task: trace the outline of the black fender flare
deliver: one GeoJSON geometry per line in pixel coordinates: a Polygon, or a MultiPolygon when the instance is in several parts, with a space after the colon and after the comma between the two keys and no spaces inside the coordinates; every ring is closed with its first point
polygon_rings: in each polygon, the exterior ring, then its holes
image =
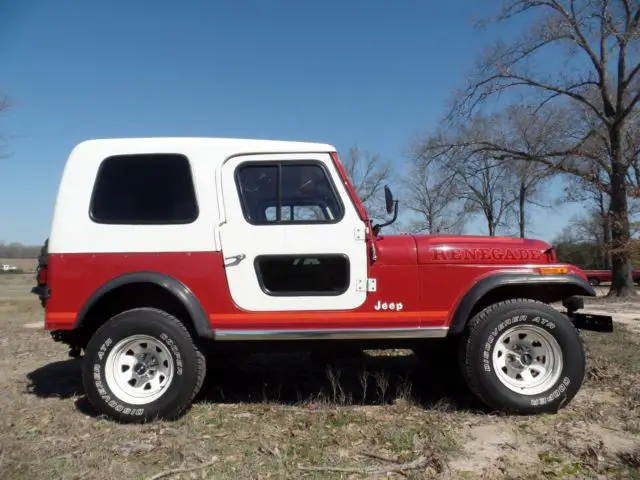
{"type": "Polygon", "coordinates": [[[80,328],[92,306],[102,297],[115,289],[126,285],[140,283],[150,283],[161,287],[174,296],[183,304],[190,316],[197,334],[202,337],[212,337],[213,333],[207,316],[205,311],[195,295],[184,283],[168,275],[152,271],[139,271],[141,272],[128,273],[114,278],[104,284],[94,292],[84,304],[77,316],[74,324],[74,328],[80,328]]]}
{"type": "Polygon", "coordinates": [[[476,303],[483,297],[491,291],[504,286],[524,286],[529,285],[534,286],[571,286],[575,291],[574,295],[591,296],[597,296],[594,288],[584,279],[576,274],[560,275],[544,275],[513,273],[506,273],[502,272],[483,278],[470,288],[458,303],[449,326],[448,335],[454,335],[462,332],[476,303]]]}

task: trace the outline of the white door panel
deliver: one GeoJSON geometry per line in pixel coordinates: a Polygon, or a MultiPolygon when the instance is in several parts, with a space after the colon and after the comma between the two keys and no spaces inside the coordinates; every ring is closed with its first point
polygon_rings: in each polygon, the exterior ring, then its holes
{"type": "MultiPolygon", "coordinates": [[[[366,298],[366,291],[357,290],[358,279],[366,282],[368,265],[366,246],[364,239],[356,239],[356,230],[364,231],[365,225],[359,217],[328,154],[280,155],[269,154],[235,157],[230,159],[223,165],[220,178],[221,186],[221,198],[224,202],[224,220],[220,228],[220,234],[227,278],[232,299],[240,308],[251,311],[332,310],[354,309],[363,304],[366,298]],[[236,181],[236,167],[247,162],[260,162],[262,166],[280,161],[284,165],[296,165],[298,161],[319,161],[325,168],[341,201],[344,213],[340,221],[333,223],[308,223],[302,224],[289,223],[253,225],[245,218],[236,181]],[[343,293],[318,295],[305,293],[283,296],[275,296],[265,292],[259,282],[255,264],[256,257],[263,255],[280,255],[285,254],[320,255],[324,254],[343,255],[349,259],[349,285],[343,293]]],[[[308,207],[296,207],[293,212],[308,214],[320,210],[308,207]]],[[[283,218],[292,212],[287,208],[283,208],[283,218]]],[[[270,207],[269,214],[275,214],[275,207],[270,207]]]]}

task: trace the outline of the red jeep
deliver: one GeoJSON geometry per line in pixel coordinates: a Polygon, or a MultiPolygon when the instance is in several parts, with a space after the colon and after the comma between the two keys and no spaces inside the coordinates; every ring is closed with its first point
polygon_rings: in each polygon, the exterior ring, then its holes
{"type": "MultiPolygon", "coordinates": [[[[612,282],[612,271],[610,270],[600,269],[602,270],[584,270],[585,275],[586,275],[589,282],[592,286],[597,286],[604,282],[612,282]]],[[[634,283],[640,284],[640,270],[633,268],[632,271],[632,278],[634,283]]]]}
{"type": "Polygon", "coordinates": [[[461,371],[471,390],[491,408],[517,412],[552,412],[567,404],[579,389],[585,373],[585,353],[576,327],[611,332],[612,317],[577,314],[583,306],[580,296],[596,295],[580,268],[558,263],[554,249],[542,241],[472,236],[385,235],[382,229],[397,217],[398,204],[386,187],[387,212],[394,217],[382,226],[372,224],[331,144],[207,138],[102,139],[80,143],[69,155],[59,187],[50,236],[41,257],[34,291],[45,306],[45,325],[55,340],[68,344],[74,357],[84,352],[82,375],[87,397],[98,410],[120,421],[134,422],[177,417],[186,411],[203,384],[207,368],[206,355],[212,345],[291,347],[346,346],[361,348],[409,347],[420,353],[436,352],[441,344],[459,355],[461,371]],[[548,304],[562,301],[567,310],[563,313],[548,304]]]}

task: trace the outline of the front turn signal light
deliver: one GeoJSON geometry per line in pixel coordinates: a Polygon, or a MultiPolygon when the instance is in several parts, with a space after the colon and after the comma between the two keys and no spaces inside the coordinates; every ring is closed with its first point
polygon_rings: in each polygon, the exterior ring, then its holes
{"type": "Polygon", "coordinates": [[[567,267],[541,267],[539,270],[541,275],[561,275],[568,274],[569,272],[569,268],[567,267]]]}

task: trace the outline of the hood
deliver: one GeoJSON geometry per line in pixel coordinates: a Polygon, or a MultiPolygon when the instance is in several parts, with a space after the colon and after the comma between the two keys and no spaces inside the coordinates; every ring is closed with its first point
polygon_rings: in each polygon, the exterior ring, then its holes
{"type": "Polygon", "coordinates": [[[418,263],[423,264],[515,264],[548,263],[553,260],[550,251],[551,245],[543,241],[508,237],[468,236],[445,236],[415,235],[414,239],[417,247],[418,263]]]}

